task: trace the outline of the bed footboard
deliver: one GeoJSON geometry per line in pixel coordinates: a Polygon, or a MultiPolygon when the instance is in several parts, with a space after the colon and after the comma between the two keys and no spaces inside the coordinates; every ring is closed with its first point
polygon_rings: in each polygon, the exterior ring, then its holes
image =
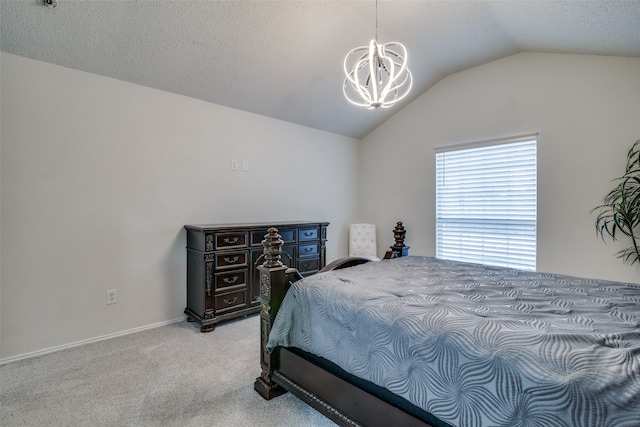
{"type": "MultiPolygon", "coordinates": [[[[290,284],[302,278],[298,271],[284,265],[281,261],[281,248],[284,243],[276,228],[268,228],[267,234],[262,242],[265,262],[257,268],[260,275],[260,295],[259,300],[261,304],[260,316],[261,342],[260,362],[261,366],[261,374],[254,383],[254,389],[267,400],[271,399],[285,393],[287,391],[272,380],[273,375],[279,368],[279,348],[274,349],[273,354],[267,351],[268,340],[274,320],[290,284]]],[[[393,258],[407,255],[409,247],[404,245],[405,232],[402,222],[398,222],[394,230],[395,243],[386,254],[385,258],[393,258]]],[[[327,271],[350,267],[376,260],[369,257],[350,257],[339,259],[327,265],[322,271],[327,271]]]]}
{"type": "MultiPolygon", "coordinates": [[[[279,367],[279,349],[275,349],[273,353],[267,352],[267,345],[269,336],[274,320],[290,284],[302,278],[298,270],[285,266],[281,261],[281,249],[284,242],[275,227],[269,228],[262,243],[265,261],[262,265],[257,267],[260,275],[260,295],[261,309],[260,313],[261,347],[260,359],[261,369],[261,376],[257,378],[254,384],[254,389],[267,400],[274,398],[287,391],[273,381],[272,375],[279,367]]],[[[348,267],[371,261],[374,258],[362,257],[351,257],[337,260],[326,266],[322,271],[326,271],[348,267]]]]}

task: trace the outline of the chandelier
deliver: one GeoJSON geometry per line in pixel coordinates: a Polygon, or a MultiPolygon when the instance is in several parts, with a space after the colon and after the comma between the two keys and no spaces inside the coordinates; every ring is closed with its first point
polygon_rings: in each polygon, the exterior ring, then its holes
{"type": "Polygon", "coordinates": [[[386,108],[393,106],[396,102],[406,97],[412,87],[412,75],[407,66],[407,50],[401,43],[393,42],[378,45],[377,38],[378,27],[377,20],[377,0],[376,1],[376,35],[369,45],[355,48],[346,55],[344,62],[344,69],[346,76],[343,85],[343,92],[347,100],[355,105],[365,107],[369,109],[386,108]]]}

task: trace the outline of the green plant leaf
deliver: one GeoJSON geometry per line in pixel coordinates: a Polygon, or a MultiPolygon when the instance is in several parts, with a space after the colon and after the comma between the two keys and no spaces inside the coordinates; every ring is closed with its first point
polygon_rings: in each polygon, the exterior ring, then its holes
{"type": "Polygon", "coordinates": [[[640,234],[640,139],[632,145],[627,155],[627,162],[624,175],[611,181],[616,185],[608,194],[604,196],[600,205],[591,210],[590,214],[597,212],[595,224],[596,232],[606,243],[605,237],[609,237],[614,241],[623,236],[631,240],[631,246],[620,251],[616,255],[625,263],[640,263],[640,252],[638,238],[640,234]]]}

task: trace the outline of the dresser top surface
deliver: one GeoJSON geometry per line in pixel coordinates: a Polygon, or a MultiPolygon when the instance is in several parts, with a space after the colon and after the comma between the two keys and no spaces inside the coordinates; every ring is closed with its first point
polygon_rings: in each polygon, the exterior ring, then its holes
{"type": "Polygon", "coordinates": [[[185,225],[184,228],[187,229],[202,231],[228,229],[246,229],[261,228],[295,226],[300,226],[309,225],[313,226],[322,225],[326,226],[330,223],[321,221],[292,221],[286,222],[268,222],[246,223],[211,224],[185,225]]]}

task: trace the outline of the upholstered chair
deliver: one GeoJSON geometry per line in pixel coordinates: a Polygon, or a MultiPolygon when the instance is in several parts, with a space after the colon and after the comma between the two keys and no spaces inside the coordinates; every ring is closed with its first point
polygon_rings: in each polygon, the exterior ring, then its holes
{"type": "Polygon", "coordinates": [[[377,258],[376,227],[374,224],[357,223],[359,224],[351,224],[349,232],[349,256],[365,256],[377,258]]]}

